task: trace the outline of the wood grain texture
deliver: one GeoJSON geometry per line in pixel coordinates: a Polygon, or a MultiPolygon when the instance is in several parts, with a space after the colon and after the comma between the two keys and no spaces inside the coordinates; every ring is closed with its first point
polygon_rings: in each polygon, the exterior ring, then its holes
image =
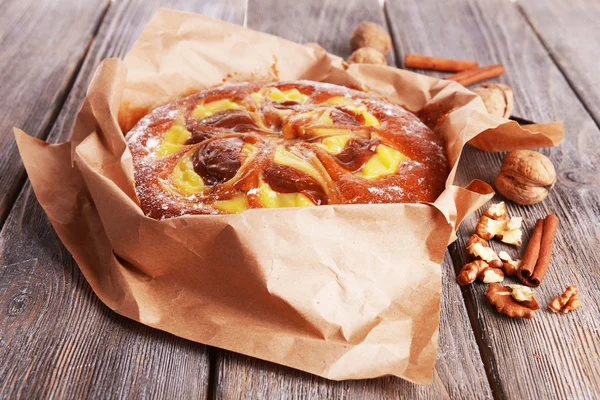
{"type": "MultiPolygon", "coordinates": [[[[443,265],[443,293],[439,351],[433,383],[429,385],[415,385],[401,379],[390,377],[372,380],[335,382],[259,360],[224,351],[218,350],[214,387],[218,398],[346,398],[350,399],[412,397],[436,399],[443,398],[491,398],[492,394],[470,325],[460,290],[453,283],[453,271],[448,254],[443,265]]],[[[321,6],[319,1],[305,2],[284,1],[274,2],[249,2],[248,24],[250,28],[275,34],[299,42],[317,42],[330,51],[341,55],[348,54],[347,38],[356,25],[363,20],[370,20],[385,24],[378,2],[374,1],[326,2],[321,6]],[[273,14],[269,11],[271,6],[278,8],[273,14]]]]}
{"type": "Polygon", "coordinates": [[[0,81],[0,179],[0,227],[25,180],[25,172],[18,153],[12,130],[13,125],[19,127],[38,137],[45,137],[53,123],[86,52],[90,41],[108,5],[108,0],[83,0],[58,2],[53,0],[34,1],[30,0],[16,1],[2,0],[0,6],[0,81]]]}
{"type": "MultiPolygon", "coordinates": [[[[598,60],[600,60],[600,30],[598,24],[600,20],[600,2],[593,0],[575,0],[571,1],[551,0],[521,0],[519,3],[522,11],[574,90],[592,115],[599,127],[600,125],[600,75],[598,71],[598,60]]],[[[600,173],[597,173],[597,182],[600,181],[600,173]]]]}
{"type": "MultiPolygon", "coordinates": [[[[208,394],[209,360],[207,347],[148,327],[115,314],[100,302],[94,294],[71,257],[57,237],[28,184],[26,184],[8,218],[0,236],[0,366],[0,398],[43,398],[47,397],[64,398],[206,398],[208,394]]],[[[62,110],[49,136],[50,142],[61,142],[69,139],[75,116],[84,97],[91,76],[99,62],[106,57],[123,56],[158,7],[165,7],[198,12],[239,23],[244,19],[244,1],[231,0],[217,5],[210,1],[136,1],[113,2],[109,9],[62,110]]]]}
{"type": "MultiPolygon", "coordinates": [[[[351,0],[347,1],[329,0],[306,0],[302,1],[284,0],[249,0],[248,6],[247,27],[273,34],[298,43],[316,42],[331,53],[347,59],[351,52],[348,41],[353,30],[360,22],[371,21],[386,27],[385,18],[378,0],[351,0]]],[[[392,51],[387,57],[388,65],[395,65],[394,55],[392,51]]]]}
{"type": "MultiPolygon", "coordinates": [[[[453,0],[445,2],[443,8],[434,0],[414,1],[389,0],[386,4],[399,53],[412,52],[451,58],[478,60],[481,64],[503,63],[506,67],[507,73],[498,80],[512,87],[515,92],[515,114],[536,121],[565,120],[566,140],[559,148],[541,150],[554,162],[559,175],[557,185],[542,204],[525,207],[509,203],[509,214],[524,217],[525,225],[524,237],[528,237],[536,219],[549,213],[556,213],[561,221],[555,243],[553,260],[545,280],[536,291],[542,309],[532,321],[511,319],[496,313],[484,298],[485,284],[475,284],[463,289],[473,326],[476,332],[496,397],[515,398],[598,398],[600,394],[600,376],[598,322],[600,318],[598,303],[600,280],[597,270],[600,260],[600,185],[592,178],[597,176],[600,165],[600,149],[596,145],[600,132],[515,4],[502,0],[485,1],[453,0]],[[556,315],[547,310],[547,304],[570,284],[579,286],[582,308],[568,315],[556,315]]],[[[468,147],[464,152],[458,176],[458,183],[464,184],[476,178],[492,183],[499,170],[503,154],[482,152],[468,147]]],[[[465,262],[465,242],[476,226],[477,217],[473,216],[462,224],[457,244],[450,248],[457,272],[465,262]]],[[[506,249],[514,256],[522,256],[523,251],[493,243],[496,249],[506,249]]]]}
{"type": "MultiPolygon", "coordinates": [[[[434,383],[420,387],[395,378],[344,382],[332,382],[266,362],[218,350],[210,383],[207,348],[117,316],[98,301],[50,226],[27,184],[17,201],[0,236],[0,368],[0,397],[99,397],[103,398],[148,397],[188,398],[206,397],[209,386],[219,398],[394,398],[401,397],[446,398],[491,398],[491,394],[448,257],[444,263],[444,287],[439,356],[434,383]]],[[[515,6],[503,0],[480,2],[451,0],[440,7],[438,1],[388,1],[389,19],[393,25],[397,50],[460,58],[473,58],[483,63],[501,62],[507,66],[507,74],[501,80],[514,88],[518,115],[537,121],[565,118],[568,138],[559,149],[545,150],[560,171],[557,187],[543,204],[529,207],[509,206],[512,214],[525,216],[528,236],[536,217],[555,211],[562,220],[555,249],[555,260],[537,295],[544,306],[569,283],[580,287],[582,308],[569,315],[556,315],[542,309],[534,321],[516,321],[497,315],[483,299],[484,284],[464,289],[466,304],[497,397],[520,398],[599,398],[598,282],[595,270],[600,260],[600,196],[597,179],[600,156],[596,143],[600,132],[515,6]]],[[[82,67],[80,73],[50,135],[51,141],[66,141],[93,69],[104,56],[123,55],[158,5],[139,0],[113,3],[82,67]]],[[[302,42],[318,41],[331,51],[344,56],[347,36],[355,23],[342,35],[337,24],[350,24],[349,9],[356,7],[364,12],[366,2],[346,2],[335,18],[326,18],[317,25],[301,24],[301,8],[324,14],[329,12],[310,5],[290,4],[287,22],[283,4],[265,2],[261,12],[273,28],[259,28],[257,14],[248,20],[250,26],[302,42]],[[273,7],[275,14],[270,14],[265,7],[273,7]]],[[[501,155],[466,149],[458,180],[463,184],[476,177],[491,182],[499,169],[501,155]]],[[[162,1],[160,5],[191,9],[240,23],[243,0],[227,2],[188,2],[162,1]]],[[[473,230],[477,218],[470,218],[461,229],[458,243],[450,249],[456,269],[464,263],[464,240],[473,230]]]]}

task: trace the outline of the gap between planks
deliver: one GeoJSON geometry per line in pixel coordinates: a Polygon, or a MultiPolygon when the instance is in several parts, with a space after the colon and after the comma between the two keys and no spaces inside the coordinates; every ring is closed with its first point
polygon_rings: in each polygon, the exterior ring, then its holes
{"type": "MultiPolygon", "coordinates": [[[[461,293],[465,306],[471,327],[478,349],[480,358],[484,366],[488,383],[495,399],[502,399],[504,395],[500,378],[497,376],[495,366],[496,362],[492,352],[485,342],[480,326],[477,322],[476,312],[477,305],[470,297],[465,295],[465,289],[461,287],[461,293]]],[[[458,244],[456,241],[447,247],[454,272],[459,270],[460,260],[457,256],[458,244]]],[[[387,0],[379,0],[381,5],[386,25],[387,32],[392,32],[391,16],[387,4],[387,0]]],[[[404,63],[400,48],[394,41],[393,43],[393,51],[396,63],[396,67],[403,68],[404,63]]]]}
{"type": "MultiPolygon", "coordinates": [[[[406,381],[396,378],[403,384],[390,380],[368,380],[361,382],[346,381],[348,383],[327,382],[317,377],[275,365],[265,364],[257,360],[231,354],[225,351],[216,350],[217,360],[220,364],[216,371],[212,366],[216,354],[211,352],[211,381],[217,380],[211,386],[217,388],[217,397],[224,394],[234,396],[241,393],[260,393],[268,397],[268,393],[293,389],[295,394],[311,392],[314,396],[336,393],[345,393],[349,396],[375,392],[385,394],[398,390],[418,396],[433,398],[444,397],[451,397],[449,393],[463,393],[464,387],[457,386],[454,375],[450,380],[443,380],[436,369],[433,385],[413,386],[406,381]],[[242,383],[234,383],[226,377],[234,373],[243,374],[253,382],[263,382],[249,389],[242,383]],[[386,393],[381,388],[386,386],[391,391],[386,393]],[[215,376],[213,374],[223,372],[223,376],[215,376]],[[270,382],[267,388],[266,382],[270,382]]],[[[328,40],[329,36],[322,37],[318,34],[301,34],[302,30],[296,26],[283,32],[284,38],[298,42],[316,41],[337,55],[346,56],[346,45],[341,46],[340,34],[346,35],[345,30],[336,25],[331,30],[335,32],[337,40],[333,42],[328,40]]],[[[481,357],[473,354],[479,350],[474,338],[469,337],[469,348],[472,359],[476,360],[478,365],[477,373],[478,381],[485,382],[485,389],[473,388],[481,397],[489,398],[493,397],[487,378],[483,379],[486,374],[481,357]]],[[[379,23],[390,28],[389,16],[385,14],[380,1],[373,5],[382,17],[379,23]]],[[[461,318],[462,328],[470,334],[476,334],[473,330],[467,314],[462,310],[461,318]]],[[[277,29],[270,22],[252,28],[278,35],[277,29]]],[[[454,274],[453,267],[449,260],[445,259],[446,267],[443,272],[451,281],[454,274]]],[[[455,302],[464,308],[464,299],[459,298],[462,294],[455,293],[455,302]]],[[[396,65],[392,56],[399,54],[395,45],[394,51],[388,59],[389,65],[396,65]]],[[[369,19],[365,14],[356,18],[356,24],[362,20],[369,19]]],[[[446,364],[442,363],[442,368],[446,366],[446,371],[450,370],[446,364]]],[[[254,25],[250,13],[250,25],[254,25]]],[[[438,360],[436,368],[441,366],[438,360]]],[[[460,290],[453,287],[453,292],[460,290]]],[[[396,62],[401,63],[399,57],[396,62]]]]}
{"type": "MultiPolygon", "coordinates": [[[[51,115],[49,122],[41,138],[45,139],[48,135],[58,115],[64,104],[79,73],[84,60],[102,22],[110,5],[110,2],[104,9],[101,16],[96,25],[90,42],[78,61],[73,72],[68,81],[63,95],[62,95],[58,104],[51,115]]],[[[471,320],[472,329],[474,329],[482,360],[486,366],[486,373],[488,369],[488,363],[484,354],[485,347],[482,341],[481,335],[477,333],[478,324],[473,324],[476,304],[467,301],[468,297],[463,290],[462,294],[471,320]]],[[[213,382],[216,378],[215,374],[215,349],[210,348],[210,371],[209,398],[213,398],[215,388],[213,382]]],[[[543,45],[553,62],[558,68],[573,90],[571,82],[558,63],[536,30],[532,26],[528,18],[525,16],[527,22],[543,45]]],[[[8,211],[0,222],[0,226],[4,224],[6,217],[14,205],[15,196],[11,199],[8,211]]],[[[398,47],[394,45],[394,52],[396,56],[396,62],[399,67],[402,62],[400,56],[398,47]]],[[[387,26],[390,30],[390,17],[384,4],[383,8],[387,26]]],[[[456,269],[456,259],[455,254],[458,246],[454,243],[455,251],[450,248],[449,250],[456,269]]],[[[245,0],[244,25],[247,25],[248,7],[248,0],[245,0]]],[[[488,380],[494,391],[494,395],[497,395],[494,385],[494,380],[488,376],[488,380]]],[[[588,113],[593,117],[585,104],[575,90],[574,91],[588,113]]],[[[26,179],[24,175],[19,184],[19,188],[21,188],[26,179]]],[[[492,360],[492,365],[496,360],[492,360]]],[[[493,371],[490,371],[493,377],[493,371]]],[[[19,194],[20,190],[15,193],[19,194]]],[[[522,14],[522,10],[518,6],[522,14]]],[[[598,121],[595,121],[598,126],[598,121]]]]}
{"type": "MultiPolygon", "coordinates": [[[[211,400],[216,399],[219,391],[218,388],[218,367],[219,349],[208,345],[208,357],[209,367],[208,376],[207,395],[206,399],[211,400]]],[[[247,14],[247,10],[248,0],[245,0],[246,8],[246,16],[247,14]]],[[[244,24],[246,23],[246,19],[244,19],[244,24]]]]}
{"type": "MultiPolygon", "coordinates": [[[[78,59],[71,74],[68,79],[65,85],[64,90],[51,114],[47,124],[42,134],[39,139],[43,140],[47,139],[60,113],[63,108],[74,85],[78,77],[84,62],[103,22],[109,9],[112,5],[112,1],[106,3],[100,15],[94,26],[90,40],[78,59]]],[[[208,398],[215,398],[217,391],[217,349],[210,347],[209,352],[210,367],[209,375],[208,398]]],[[[15,202],[27,179],[26,175],[23,171],[14,194],[9,201],[9,205],[4,215],[0,215],[0,227],[2,227],[15,204],[15,202]]],[[[389,31],[390,28],[390,17],[385,6],[385,0],[379,0],[385,19],[386,26],[389,31]]],[[[248,15],[248,0],[244,0],[244,14],[243,25],[247,27],[248,15]]],[[[397,46],[394,46],[394,54],[396,57],[396,65],[401,66],[402,60],[397,46]]],[[[476,339],[481,351],[482,345],[480,342],[482,336],[476,334],[476,339]]],[[[470,315],[472,311],[468,302],[465,301],[470,315]]],[[[485,365],[487,366],[485,358],[480,354],[485,365]]],[[[489,382],[493,390],[494,386],[489,382]]],[[[475,330],[475,325],[471,325],[475,330]]]]}
{"type": "MultiPolygon", "coordinates": [[[[461,289],[461,294],[469,317],[469,321],[478,347],[480,358],[484,365],[487,379],[492,391],[492,395],[497,399],[508,398],[508,391],[505,389],[497,368],[499,362],[488,342],[482,329],[482,321],[479,321],[477,317],[480,308],[475,298],[475,292],[468,286],[461,289]]],[[[564,69],[560,64],[540,34],[535,28],[527,15],[518,1],[511,1],[523,19],[525,23],[532,32],[562,76],[585,110],[595,123],[596,127],[600,128],[600,124],[593,114],[564,69]]],[[[461,258],[461,253],[458,240],[447,247],[456,274],[462,268],[461,258]]],[[[389,32],[393,31],[390,12],[388,6],[388,0],[380,0],[382,4],[386,25],[389,32]]],[[[398,68],[403,68],[404,60],[399,44],[394,41],[393,50],[398,68]]],[[[440,73],[433,73],[434,76],[440,77],[440,73]]]]}
{"type": "MultiPolygon", "coordinates": [[[[497,363],[496,359],[490,347],[486,345],[486,340],[477,319],[477,305],[473,298],[474,295],[470,289],[471,284],[465,287],[461,287],[461,294],[463,298],[471,326],[478,348],[480,357],[484,365],[487,379],[495,399],[501,399],[506,398],[506,394],[502,386],[502,382],[496,371],[495,367],[497,363]]],[[[454,268],[455,274],[460,268],[460,262],[458,241],[456,241],[447,248],[454,268]]]]}
{"type": "Polygon", "coordinates": [[[518,0],[514,3],[530,28],[546,51],[553,63],[564,77],[567,83],[585,110],[595,123],[597,128],[600,130],[600,119],[593,113],[588,104],[582,96],[567,72],[558,60],[546,41],[532,22],[526,11],[523,8],[518,0]]]}
{"type": "MultiPolygon", "coordinates": [[[[67,80],[61,95],[51,113],[42,134],[37,138],[41,140],[46,140],[53,128],[65,104],[78,77],[84,62],[112,3],[112,0],[108,0],[101,12],[100,16],[95,23],[91,36],[84,50],[80,55],[75,64],[72,72],[67,80]]],[[[2,230],[7,219],[15,205],[16,201],[21,193],[28,178],[24,166],[19,172],[14,189],[6,203],[6,209],[0,213],[0,230],[2,230]]]]}
{"type": "MultiPolygon", "coordinates": [[[[141,31],[143,21],[160,5],[184,11],[195,11],[237,23],[241,22],[242,18],[233,18],[228,12],[235,13],[243,8],[221,6],[223,13],[219,14],[208,0],[202,2],[188,3],[182,0],[159,0],[151,3],[144,0],[113,2],[99,10],[98,17],[102,16],[97,26],[90,26],[91,40],[82,46],[83,62],[77,65],[72,77],[68,75],[64,81],[63,87],[67,87],[66,98],[60,96],[59,115],[50,122],[51,130],[45,132],[43,137],[53,143],[68,140],[75,115],[83,100],[88,82],[101,59],[123,55],[125,48],[132,40],[134,32],[141,31]]],[[[47,234],[51,228],[39,230],[32,229],[40,220],[44,220],[45,227],[49,227],[49,223],[33,194],[31,186],[27,183],[21,187],[15,203],[11,204],[10,212],[2,229],[3,236],[0,240],[12,241],[5,247],[0,247],[0,257],[17,258],[26,258],[30,252],[32,260],[39,252],[46,257],[55,257],[50,259],[44,258],[45,262],[60,271],[62,276],[70,276],[81,282],[85,281],[69,253],[65,264],[57,260],[57,253],[68,254],[53,230],[43,243],[37,233],[47,234]],[[28,246],[22,251],[12,244],[24,237],[26,243],[32,242],[43,246],[28,246]],[[56,252],[51,247],[62,249],[56,252]]],[[[98,297],[94,295],[77,305],[77,314],[84,313],[89,322],[97,324],[110,324],[106,317],[114,321],[124,321],[127,329],[110,329],[121,342],[117,345],[125,345],[123,342],[135,327],[136,334],[133,341],[141,346],[161,349],[160,354],[142,349],[137,356],[137,360],[147,356],[150,361],[156,356],[164,356],[166,351],[173,343],[183,347],[182,353],[187,361],[196,355],[196,363],[205,369],[209,366],[206,357],[202,354],[212,348],[166,334],[161,331],[146,327],[119,316],[105,307],[98,308],[93,307],[100,303],[98,297]],[[185,351],[193,347],[195,351],[185,351]],[[202,347],[202,352],[196,351],[202,347]]],[[[31,366],[20,364],[17,373],[27,374],[28,380],[21,380],[17,389],[21,392],[26,389],[28,382],[45,380],[51,376],[72,376],[87,368],[93,368],[93,375],[102,377],[94,382],[87,381],[74,385],[66,380],[53,380],[52,387],[56,390],[74,390],[83,391],[96,390],[115,376],[121,368],[131,371],[127,366],[99,363],[105,356],[97,353],[86,357],[89,362],[75,367],[67,361],[60,370],[56,365],[49,366],[36,364],[38,360],[33,359],[31,366]],[[47,373],[48,368],[53,368],[53,373],[47,373]]],[[[189,375],[183,375],[181,379],[187,379],[186,385],[179,385],[175,382],[165,383],[167,379],[158,381],[145,381],[144,378],[151,377],[158,370],[151,364],[145,371],[141,363],[131,364],[136,375],[129,371],[127,377],[128,385],[116,385],[110,387],[109,398],[125,390],[146,390],[151,387],[166,390],[194,389],[189,375]]],[[[59,303],[61,299],[71,297],[63,295],[68,291],[77,290],[88,296],[92,291],[87,283],[77,287],[61,284],[51,298],[59,303]]],[[[54,337],[58,347],[49,349],[46,353],[51,357],[53,353],[72,345],[71,341],[81,344],[83,341],[79,335],[73,338],[58,335],[54,337]]],[[[19,338],[26,343],[39,342],[38,338],[29,336],[19,338]]],[[[32,353],[21,353],[21,357],[25,358],[36,351],[35,344],[26,349],[32,353]]],[[[105,333],[94,332],[96,345],[105,333]]],[[[46,385],[29,386],[30,390],[41,389],[46,390],[46,385]]],[[[206,390],[194,392],[202,397],[206,396],[206,390]]],[[[133,349],[126,354],[124,360],[137,350],[133,349]]],[[[45,330],[47,326],[35,326],[36,329],[45,330]]],[[[3,341],[0,337],[0,351],[3,347],[3,341]]],[[[202,387],[202,381],[196,377],[197,381],[202,387]]],[[[81,350],[86,347],[75,346],[81,350]]],[[[116,358],[114,351],[110,356],[116,358]]],[[[180,369],[187,370],[182,364],[180,369]]],[[[228,2],[235,4],[238,0],[228,2]]],[[[157,361],[157,365],[165,364],[157,361]]]]}

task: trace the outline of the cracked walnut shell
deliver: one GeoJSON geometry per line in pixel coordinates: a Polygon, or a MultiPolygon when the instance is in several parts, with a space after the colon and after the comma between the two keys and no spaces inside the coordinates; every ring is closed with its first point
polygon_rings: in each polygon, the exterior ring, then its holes
{"type": "Polygon", "coordinates": [[[544,200],[556,182],[556,172],[551,160],[539,152],[528,150],[516,150],[510,152],[503,158],[501,170],[495,181],[496,189],[505,197],[521,205],[528,205],[535,204],[544,200]]]}

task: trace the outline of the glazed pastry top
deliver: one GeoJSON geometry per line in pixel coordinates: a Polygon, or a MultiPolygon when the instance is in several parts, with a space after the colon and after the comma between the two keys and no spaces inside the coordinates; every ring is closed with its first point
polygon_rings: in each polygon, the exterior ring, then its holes
{"type": "Polygon", "coordinates": [[[236,84],[203,91],[157,108],[139,121],[125,137],[133,157],[137,196],[146,215],[159,219],[188,214],[208,214],[239,213],[251,208],[296,207],[332,204],[371,203],[433,202],[444,189],[448,166],[441,139],[412,113],[377,97],[339,86],[308,81],[236,84]]]}

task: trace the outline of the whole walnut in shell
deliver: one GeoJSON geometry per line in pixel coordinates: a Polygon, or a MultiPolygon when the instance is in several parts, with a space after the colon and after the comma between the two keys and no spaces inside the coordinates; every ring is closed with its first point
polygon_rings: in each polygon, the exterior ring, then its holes
{"type": "Polygon", "coordinates": [[[503,84],[491,83],[486,83],[472,90],[480,96],[490,114],[506,118],[510,117],[512,113],[514,101],[513,90],[508,86],[503,84]]]}
{"type": "Polygon", "coordinates": [[[528,150],[516,150],[510,152],[503,158],[501,170],[495,181],[496,188],[502,195],[518,204],[525,205],[535,204],[544,200],[556,182],[556,172],[551,160],[539,152],[528,150]]]}
{"type": "Polygon", "coordinates": [[[386,30],[381,26],[372,22],[361,22],[352,33],[349,42],[351,50],[354,51],[363,47],[369,47],[376,50],[385,56],[392,50],[392,41],[386,30]]]}
{"type": "Polygon", "coordinates": [[[372,48],[368,47],[364,47],[358,49],[351,54],[347,61],[348,63],[352,64],[356,63],[367,64],[387,64],[385,56],[376,50],[372,48]]]}

